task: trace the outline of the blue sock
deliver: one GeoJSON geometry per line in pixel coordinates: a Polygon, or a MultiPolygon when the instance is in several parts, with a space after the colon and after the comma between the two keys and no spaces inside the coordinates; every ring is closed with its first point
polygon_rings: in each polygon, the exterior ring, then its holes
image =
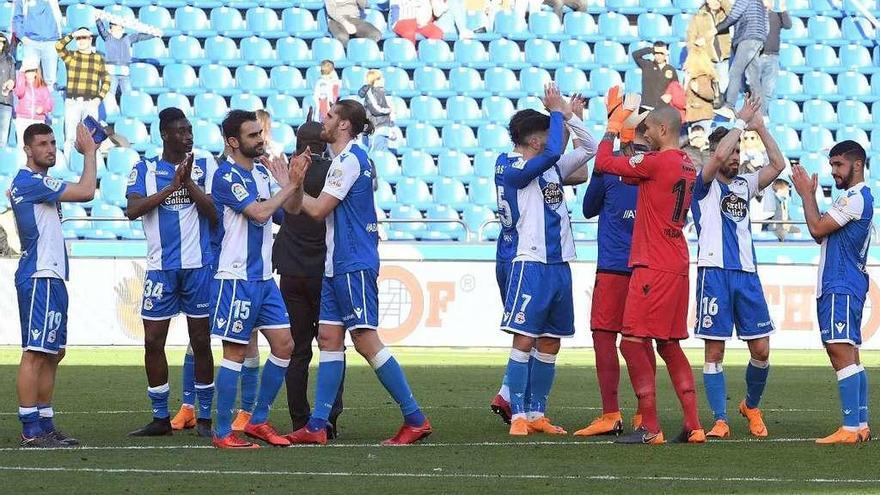
{"type": "Polygon", "coordinates": [[[529,377],[530,393],[528,412],[542,415],[546,410],[547,400],[552,387],[555,376],[555,369],[556,355],[536,352],[533,359],[529,377]]]}
{"type": "Polygon", "coordinates": [[[422,426],[425,421],[425,417],[422,413],[412,393],[402,369],[388,349],[383,347],[370,361],[378,378],[383,385],[400,407],[406,424],[410,426],[422,426]]]}
{"type": "Polygon", "coordinates": [[[27,407],[19,406],[19,419],[22,424],[22,433],[25,438],[34,438],[42,434],[42,430],[40,424],[40,418],[38,408],[35,406],[27,407]]]}
{"type": "Polygon", "coordinates": [[[195,361],[194,357],[191,353],[191,349],[188,348],[184,359],[182,379],[182,388],[183,392],[182,399],[182,403],[191,407],[195,405],[196,396],[195,385],[195,361]]]}
{"type": "Polygon", "coordinates": [[[216,378],[215,383],[217,398],[217,415],[214,427],[214,433],[216,437],[223,438],[229,435],[232,431],[232,425],[234,414],[234,406],[236,398],[239,380],[243,364],[223,359],[216,378]]]}
{"type": "Polygon", "coordinates": [[[757,361],[751,358],[746,370],[746,379],[747,391],[745,400],[746,406],[751,409],[759,406],[766,384],[769,371],[769,361],[757,361]]]}
{"type": "Polygon", "coordinates": [[[703,376],[704,380],[704,386],[708,402],[714,414],[714,420],[728,420],[726,406],[727,394],[725,377],[721,363],[705,363],[703,376]]]}
{"type": "Polygon", "coordinates": [[[860,383],[859,371],[857,366],[854,364],[837,371],[838,382],[843,418],[843,426],[854,431],[859,425],[860,383]]]}
{"type": "Polygon", "coordinates": [[[860,372],[859,375],[860,388],[859,399],[859,422],[862,427],[867,426],[869,418],[868,413],[868,389],[868,378],[864,366],[859,365],[860,372]]]}
{"type": "Polygon", "coordinates": [[[529,379],[529,353],[515,349],[511,349],[510,356],[507,366],[506,373],[508,380],[508,384],[510,391],[510,401],[511,411],[513,415],[525,415],[526,411],[526,390],[529,379]]]}
{"type": "Polygon", "coordinates": [[[164,419],[169,417],[168,404],[170,389],[169,384],[167,383],[156,387],[148,387],[148,396],[152,404],[152,410],[154,418],[164,419]]]}
{"type": "Polygon", "coordinates": [[[210,420],[212,414],[214,393],[215,389],[214,383],[206,384],[194,383],[195,393],[198,399],[199,407],[197,414],[197,419],[205,419],[210,420]]]}
{"type": "Polygon", "coordinates": [[[314,432],[325,428],[342,380],[345,367],[345,354],[343,349],[338,351],[320,351],[319,363],[316,384],[316,392],[314,408],[307,426],[308,430],[314,432]]]}
{"type": "Polygon", "coordinates": [[[55,431],[54,420],[53,422],[54,415],[54,411],[51,404],[38,404],[37,406],[39,414],[39,419],[40,427],[43,433],[50,433],[55,431]]]}
{"type": "Polygon", "coordinates": [[[527,376],[526,379],[526,384],[524,398],[524,404],[527,410],[531,400],[531,374],[534,366],[536,349],[533,348],[529,355],[527,376]]]}
{"type": "Polygon", "coordinates": [[[250,423],[255,425],[264,423],[268,421],[270,408],[274,401],[281,387],[284,383],[290,359],[282,359],[270,353],[269,357],[264,365],[256,404],[254,408],[250,423]]]}
{"type": "Polygon", "coordinates": [[[246,358],[241,371],[241,409],[247,412],[252,412],[254,408],[256,400],[260,375],[259,360],[259,356],[251,358],[246,358]]]}

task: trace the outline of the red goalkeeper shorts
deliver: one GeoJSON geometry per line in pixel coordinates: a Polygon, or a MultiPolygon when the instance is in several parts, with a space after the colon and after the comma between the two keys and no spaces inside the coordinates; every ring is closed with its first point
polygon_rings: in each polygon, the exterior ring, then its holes
{"type": "Polygon", "coordinates": [[[623,316],[628,294],[630,279],[630,274],[607,272],[597,272],[592,296],[591,315],[591,330],[602,330],[614,332],[621,332],[623,328],[623,316]]]}
{"type": "Polygon", "coordinates": [[[679,340],[688,338],[687,320],[689,285],[688,275],[655,270],[636,266],[631,276],[623,321],[623,334],[628,336],[666,340],[679,340]]]}

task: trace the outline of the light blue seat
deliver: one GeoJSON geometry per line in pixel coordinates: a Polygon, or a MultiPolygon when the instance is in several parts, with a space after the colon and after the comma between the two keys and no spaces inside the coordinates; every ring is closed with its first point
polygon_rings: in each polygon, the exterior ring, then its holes
{"type": "Polygon", "coordinates": [[[836,132],[835,138],[832,143],[835,142],[841,142],[847,140],[851,140],[857,142],[863,146],[869,154],[872,150],[871,142],[865,130],[855,126],[846,126],[838,129],[836,132]]]}
{"type": "Polygon", "coordinates": [[[410,97],[421,93],[416,92],[406,70],[396,67],[389,66],[382,69],[386,87],[386,93],[393,94],[402,97],[410,97]]]}
{"type": "Polygon", "coordinates": [[[241,40],[240,45],[240,51],[242,59],[248,63],[265,67],[276,66],[278,62],[273,48],[270,42],[266,39],[261,37],[252,36],[241,40]]]}
{"type": "MultiPolygon", "coordinates": [[[[130,76],[133,89],[141,90],[153,94],[158,94],[166,90],[155,66],[143,63],[134,63],[130,65],[130,76]]],[[[166,66],[166,72],[169,70],[166,66]]]]}
{"type": "Polygon", "coordinates": [[[414,85],[421,93],[430,94],[439,98],[452,96],[455,93],[449,89],[449,84],[443,71],[433,67],[423,66],[416,69],[413,77],[414,85]]]}
{"type": "Polygon", "coordinates": [[[221,121],[229,110],[226,101],[222,96],[212,93],[205,92],[196,95],[194,102],[194,110],[195,116],[199,119],[207,120],[217,122],[221,121]]]}
{"type": "MultiPolygon", "coordinates": [[[[413,240],[417,234],[421,234],[426,228],[426,224],[418,221],[424,218],[419,210],[427,208],[431,203],[424,203],[422,208],[417,207],[400,200],[400,204],[394,205],[390,210],[389,219],[399,221],[387,224],[389,231],[389,240],[413,240]],[[401,235],[406,237],[395,237],[401,235]],[[397,235],[392,236],[393,232],[397,235]],[[404,223],[400,220],[406,220],[404,223]]],[[[407,188],[407,195],[411,191],[407,188]]],[[[398,190],[398,196],[401,191],[398,190]]]]}
{"type": "Polygon", "coordinates": [[[623,46],[619,43],[612,41],[602,41],[594,45],[594,54],[596,63],[603,68],[613,68],[624,67],[630,64],[631,62],[623,46]]]}
{"type": "Polygon", "coordinates": [[[196,147],[204,149],[213,153],[218,153],[223,150],[224,144],[222,134],[218,125],[208,121],[200,120],[193,123],[194,145],[196,147]]]}
{"type": "Polygon", "coordinates": [[[627,92],[632,92],[641,93],[642,85],[642,70],[638,66],[627,70],[624,75],[624,84],[627,92]]]}
{"type": "Polygon", "coordinates": [[[224,36],[215,36],[205,40],[205,56],[210,63],[215,63],[230,67],[237,67],[247,62],[242,58],[234,40],[224,36]]]}
{"type": "Polygon", "coordinates": [[[113,147],[108,152],[106,160],[107,168],[109,173],[127,178],[131,170],[141,159],[139,154],[133,148],[113,147]]]}
{"type": "Polygon", "coordinates": [[[282,20],[283,30],[298,37],[305,39],[310,39],[319,38],[327,35],[327,31],[321,31],[318,23],[310,11],[302,8],[294,7],[284,9],[282,13],[282,20]]]}
{"type": "Polygon", "coordinates": [[[782,42],[792,44],[804,46],[813,43],[810,39],[806,26],[801,18],[790,16],[792,27],[788,29],[782,29],[780,38],[782,42]]]}
{"type": "MultiPolygon", "coordinates": [[[[84,166],[84,156],[78,152],[73,150],[67,158],[67,166],[70,171],[78,177],[82,174],[84,166]]],[[[99,180],[104,178],[108,173],[103,157],[99,153],[96,160],[97,170],[97,177],[99,180]]]]}
{"type": "Polygon", "coordinates": [[[363,19],[377,28],[382,34],[384,39],[391,37],[393,34],[389,29],[384,13],[378,10],[369,8],[365,10],[363,19]]]}
{"type": "Polygon", "coordinates": [[[494,179],[498,154],[488,150],[484,150],[476,153],[474,156],[474,174],[475,178],[481,178],[494,179]]]}
{"type": "Polygon", "coordinates": [[[267,97],[266,108],[272,116],[273,120],[292,125],[298,125],[302,123],[304,119],[303,112],[297,99],[291,96],[282,94],[274,94],[267,97]]]}
{"type": "Polygon", "coordinates": [[[275,39],[284,37],[289,34],[284,30],[283,25],[273,9],[261,7],[247,9],[245,17],[245,22],[248,30],[264,38],[275,39]]]}
{"type": "Polygon", "coordinates": [[[177,29],[191,37],[204,38],[217,35],[217,31],[211,27],[211,24],[204,10],[189,6],[177,8],[174,15],[175,25],[177,29]]]}
{"type": "Polygon", "coordinates": [[[175,26],[174,21],[169,11],[165,7],[154,5],[149,5],[139,8],[138,13],[138,19],[143,23],[161,29],[165,36],[175,36],[181,33],[175,26]]]}
{"type": "Polygon", "coordinates": [[[872,46],[877,35],[876,30],[871,22],[862,17],[855,18],[848,16],[842,20],[842,25],[841,29],[844,37],[849,43],[857,43],[863,45],[872,46]]]}
{"type": "Polygon", "coordinates": [[[666,17],[656,13],[643,13],[638,16],[637,24],[639,35],[641,39],[659,41],[664,41],[669,42],[679,40],[673,34],[672,29],[666,17]]]}
{"type": "Polygon", "coordinates": [[[588,69],[593,68],[595,64],[592,51],[587,43],[583,41],[573,39],[569,39],[560,43],[559,48],[559,53],[561,62],[564,66],[575,67],[582,69],[588,69]]]}
{"type": "Polygon", "coordinates": [[[776,93],[777,97],[798,101],[806,98],[800,81],[797,75],[791,72],[785,71],[780,71],[777,78],[776,93]]]}
{"type": "Polygon", "coordinates": [[[281,146],[284,153],[289,155],[295,152],[296,148],[296,136],[295,132],[291,126],[285,123],[275,121],[272,122],[270,131],[273,142],[277,143],[281,146]]]}
{"type": "Polygon", "coordinates": [[[150,118],[157,113],[151,97],[147,93],[139,91],[133,91],[121,94],[121,112],[123,116],[144,120],[150,118]]]}
{"type": "Polygon", "coordinates": [[[265,97],[276,92],[271,87],[271,83],[269,77],[263,68],[253,65],[248,65],[237,68],[235,72],[235,81],[238,88],[243,92],[253,93],[254,95],[265,97]]]}
{"type": "Polygon", "coordinates": [[[530,67],[520,72],[520,79],[521,89],[528,95],[539,96],[543,96],[545,85],[552,81],[552,78],[547,70],[534,67],[530,67]]]}
{"type": "Polygon", "coordinates": [[[851,70],[864,73],[875,73],[878,69],[874,66],[870,52],[867,47],[852,44],[840,47],[839,51],[840,59],[840,65],[843,70],[851,70]]]}
{"type": "MultiPolygon", "coordinates": [[[[560,58],[554,43],[544,39],[534,38],[526,41],[524,53],[526,62],[531,65],[550,69],[559,67],[561,65],[560,58]]],[[[554,18],[556,16],[551,14],[554,18]]]]}
{"type": "Polygon", "coordinates": [[[813,152],[827,151],[834,145],[835,141],[831,131],[824,127],[812,126],[801,131],[801,138],[804,151],[813,152]]]}
{"type": "Polygon", "coordinates": [[[810,4],[810,0],[792,0],[787,3],[787,7],[791,16],[795,16],[799,17],[808,18],[816,15],[812,8],[810,4]]]}
{"type": "Polygon", "coordinates": [[[437,128],[432,125],[421,123],[417,123],[406,127],[405,133],[406,145],[406,149],[413,149],[422,150],[431,154],[437,154],[443,149],[441,140],[437,128]]]}
{"type": "Polygon", "coordinates": [[[347,47],[347,57],[350,62],[357,65],[370,68],[378,68],[384,66],[382,54],[376,42],[370,39],[364,38],[356,38],[349,41],[347,47]]]}
{"type": "Polygon", "coordinates": [[[832,47],[825,45],[814,44],[806,47],[805,52],[806,61],[809,66],[815,69],[819,69],[824,71],[837,72],[841,69],[840,61],[832,47]]]}
{"type": "Polygon", "coordinates": [[[455,149],[467,153],[473,153],[480,147],[471,127],[459,124],[448,124],[442,128],[442,140],[443,144],[446,149],[455,149]]]}
{"type": "Polygon", "coordinates": [[[528,26],[529,30],[536,38],[551,41],[561,41],[567,37],[562,24],[559,19],[553,12],[543,11],[538,11],[529,15],[528,20],[528,26]]]}
{"type": "Polygon", "coordinates": [[[352,94],[357,94],[360,89],[365,83],[366,74],[368,69],[360,66],[350,66],[343,69],[341,81],[342,81],[342,92],[345,93],[347,91],[352,94]]]}
{"type": "Polygon", "coordinates": [[[824,126],[836,126],[837,122],[837,116],[835,110],[829,102],[822,100],[815,99],[804,102],[803,107],[804,120],[806,124],[824,126]]]}
{"type": "Polygon", "coordinates": [[[469,204],[464,207],[462,213],[462,218],[465,223],[474,236],[478,236],[480,228],[486,221],[494,220],[496,216],[491,209],[481,205],[469,204]]]}
{"type": "Polygon", "coordinates": [[[190,118],[193,114],[193,110],[188,98],[180,93],[166,92],[158,95],[155,109],[156,113],[160,112],[166,108],[173,107],[180,109],[190,118]]]}
{"type": "Polygon", "coordinates": [[[391,184],[396,184],[398,180],[402,177],[402,171],[397,159],[393,153],[383,150],[378,150],[370,154],[370,157],[373,162],[376,170],[377,177],[391,184]]]}
{"type": "Polygon", "coordinates": [[[231,108],[252,111],[260,110],[264,108],[262,101],[258,96],[250,93],[236,93],[231,98],[230,104],[231,108]]]}
{"type": "Polygon", "coordinates": [[[469,187],[469,197],[472,204],[487,207],[492,209],[492,211],[497,211],[497,203],[494,179],[479,177],[472,182],[469,187]]]}
{"type": "MultiPolygon", "coordinates": [[[[428,225],[420,237],[424,240],[465,240],[466,237],[465,228],[456,221],[460,220],[458,213],[453,204],[447,202],[441,199],[438,193],[438,189],[439,185],[435,185],[434,196],[439,204],[428,206],[426,213],[426,218],[434,220],[452,220],[447,223],[434,222],[428,225]]],[[[458,191],[453,185],[448,188],[445,185],[440,188],[440,193],[444,195],[450,195],[451,199],[457,197],[458,191]]],[[[466,204],[467,197],[462,185],[461,191],[464,195],[466,204]]],[[[461,186],[460,182],[456,185],[461,186]]]]}
{"type": "Polygon", "coordinates": [[[167,58],[167,50],[165,44],[161,38],[153,38],[152,39],[141,41],[132,45],[132,57],[138,59],[142,59],[163,60],[167,58]]]}
{"type": "Polygon", "coordinates": [[[780,67],[783,67],[790,71],[797,72],[803,72],[807,70],[806,63],[800,48],[794,45],[785,43],[780,43],[779,59],[780,67]]]}
{"type": "MultiPolygon", "coordinates": [[[[417,211],[417,209],[425,209],[434,202],[426,182],[420,178],[404,177],[396,185],[396,197],[398,202],[401,206],[396,208],[404,207],[417,211]]],[[[392,213],[391,218],[400,218],[395,216],[395,208],[392,208],[392,213]]],[[[421,218],[421,214],[419,217],[412,216],[407,218],[421,218]]],[[[394,228],[399,228],[396,224],[394,228]]]]}
{"type": "Polygon", "coordinates": [[[96,32],[95,19],[94,13],[95,9],[93,6],[80,3],[75,5],[68,6],[65,13],[66,21],[66,27],[65,32],[72,32],[81,27],[85,27],[89,29],[94,33],[96,32]]]}
{"type": "Polygon", "coordinates": [[[554,80],[563,94],[570,95],[576,93],[589,94],[589,85],[587,77],[583,71],[579,69],[570,67],[565,67],[556,70],[554,74],[554,80]]]}
{"type": "Polygon", "coordinates": [[[607,110],[605,102],[605,98],[596,96],[598,97],[592,97],[588,102],[588,107],[587,111],[588,113],[585,120],[598,123],[605,124],[607,120],[607,110]]]}
{"type": "Polygon", "coordinates": [[[602,34],[607,39],[613,39],[621,43],[627,43],[637,41],[637,37],[633,35],[629,22],[625,16],[614,12],[607,12],[600,14],[598,21],[598,32],[602,34]]]}
{"type": "Polygon", "coordinates": [[[431,155],[422,151],[416,150],[412,150],[403,154],[401,169],[403,176],[408,177],[412,177],[421,179],[427,182],[431,182],[438,178],[438,172],[431,155]]]}
{"type": "Polygon", "coordinates": [[[447,100],[446,105],[446,111],[448,120],[452,122],[468,125],[479,125],[483,120],[481,111],[479,106],[475,99],[467,96],[455,96],[447,100]]]}
{"type": "Polygon", "coordinates": [[[803,79],[803,85],[805,93],[812,98],[819,98],[833,101],[839,98],[837,94],[837,88],[830,74],[824,72],[815,71],[804,74],[803,79]]]}
{"type": "Polygon", "coordinates": [[[402,69],[414,69],[420,65],[417,53],[412,43],[407,40],[399,38],[392,38],[385,41],[383,48],[386,63],[390,65],[398,67],[402,69]]]}
{"type": "Polygon", "coordinates": [[[278,40],[276,43],[276,51],[279,61],[285,64],[301,68],[313,66],[314,64],[310,49],[304,40],[297,38],[287,37],[278,40]]]}
{"type": "Polygon", "coordinates": [[[13,2],[4,2],[0,7],[0,25],[5,26],[12,26],[13,8],[13,2]]]}
{"type": "Polygon", "coordinates": [[[800,126],[803,122],[803,115],[796,102],[782,99],[778,99],[769,103],[769,113],[770,119],[774,124],[800,126]]]}
{"type": "Polygon", "coordinates": [[[425,39],[418,42],[418,60],[427,65],[444,69],[452,68],[455,64],[454,56],[447,43],[443,40],[425,39]]]}
{"type": "Polygon", "coordinates": [[[515,111],[514,106],[509,98],[500,96],[492,96],[482,99],[482,107],[483,119],[489,122],[498,124],[500,123],[507,124],[515,111]]]}
{"type": "Polygon", "coordinates": [[[450,79],[449,81],[451,90],[455,93],[476,98],[481,98],[489,95],[488,85],[484,85],[483,80],[479,73],[476,69],[469,67],[459,67],[450,71],[450,79]]]}
{"type": "Polygon", "coordinates": [[[457,150],[444,150],[438,157],[438,173],[440,177],[450,178],[454,178],[465,183],[469,183],[474,174],[474,170],[467,155],[457,150]]]}
{"type": "Polygon", "coordinates": [[[502,38],[491,41],[489,45],[489,54],[490,60],[494,61],[498,66],[516,70],[524,68],[528,65],[524,62],[524,57],[517,43],[508,39],[502,38]]]}
{"type": "Polygon", "coordinates": [[[23,152],[13,147],[0,147],[0,177],[12,177],[17,174],[21,164],[22,159],[20,158],[23,152]]]}
{"type": "Polygon", "coordinates": [[[866,76],[858,72],[848,71],[838,75],[837,83],[840,94],[846,98],[852,98],[867,101],[872,101],[878,98],[871,95],[871,86],[866,76]]]}
{"type": "Polygon", "coordinates": [[[199,81],[202,88],[209,91],[225,96],[230,96],[237,93],[238,89],[235,86],[235,82],[230,71],[226,66],[215,64],[211,64],[200,67],[199,74],[199,81]]]}
{"type": "Polygon", "coordinates": [[[272,68],[270,74],[270,85],[277,91],[288,95],[301,96],[311,93],[311,89],[307,87],[305,80],[298,69],[288,66],[277,66],[272,68]]]}
{"type": "Polygon", "coordinates": [[[673,6],[683,11],[689,12],[693,12],[700,8],[704,3],[702,0],[673,0],[673,6]]]}
{"type": "Polygon", "coordinates": [[[319,64],[324,60],[332,60],[338,69],[349,64],[348,63],[344,49],[341,43],[334,38],[318,38],[313,41],[311,46],[313,61],[315,65],[319,64]]]}
{"type": "Polygon", "coordinates": [[[604,67],[601,67],[590,72],[590,87],[593,93],[604,96],[610,88],[623,83],[620,73],[615,70],[611,70],[604,67]]]}
{"type": "Polygon", "coordinates": [[[816,16],[809,19],[807,25],[808,33],[809,37],[817,43],[821,43],[823,45],[809,45],[814,46],[832,45],[837,46],[842,45],[846,42],[836,20],[834,18],[823,16],[816,16]]]}
{"type": "Polygon", "coordinates": [[[126,118],[118,120],[114,123],[114,129],[115,133],[125,136],[131,143],[133,148],[142,153],[150,143],[149,135],[145,126],[142,121],[126,118]]]}
{"type": "Polygon", "coordinates": [[[106,176],[101,180],[100,187],[105,202],[118,207],[127,207],[126,193],[127,185],[127,175],[110,174],[106,176]]]}
{"type": "Polygon", "coordinates": [[[779,125],[774,125],[769,129],[774,138],[777,142],[782,152],[789,157],[799,157],[802,152],[800,140],[796,131],[791,127],[779,125]]]}
{"type": "Polygon", "coordinates": [[[168,53],[174,60],[191,65],[200,66],[208,61],[200,43],[196,38],[184,35],[178,35],[170,39],[168,43],[169,48],[168,53]]]}
{"type": "Polygon", "coordinates": [[[599,33],[596,22],[590,14],[583,12],[571,12],[566,14],[563,23],[565,33],[574,39],[585,41],[595,41],[599,39],[604,39],[605,35],[599,33]]]}
{"type": "Polygon", "coordinates": [[[806,153],[800,157],[800,165],[804,167],[809,174],[822,174],[826,163],[827,163],[827,156],[819,153],[812,152],[810,153],[806,153]]]}
{"type": "Polygon", "coordinates": [[[388,182],[382,179],[380,174],[380,176],[377,189],[374,194],[376,205],[383,210],[390,210],[396,203],[396,198],[392,189],[388,182]]]}
{"type": "Polygon", "coordinates": [[[460,66],[470,67],[484,69],[494,64],[489,58],[488,52],[482,42],[475,40],[456,40],[453,50],[454,62],[460,66]]]}
{"type": "Polygon", "coordinates": [[[495,18],[495,27],[494,32],[504,38],[515,40],[524,40],[529,38],[530,34],[525,19],[520,15],[512,11],[500,11],[495,18]]]}
{"type": "Polygon", "coordinates": [[[513,145],[510,140],[509,133],[506,127],[499,125],[490,123],[481,125],[478,130],[477,139],[480,147],[484,149],[488,149],[497,153],[503,151],[511,149],[513,145]]]}
{"type": "Polygon", "coordinates": [[[673,16],[671,25],[672,31],[672,36],[678,39],[686,39],[688,27],[693,17],[690,13],[680,13],[673,16]]]}
{"type": "MultiPolygon", "coordinates": [[[[434,201],[439,204],[448,206],[457,210],[464,208],[469,202],[467,194],[463,184],[457,179],[453,179],[448,177],[444,177],[434,183],[434,201]]],[[[458,213],[454,217],[458,219],[458,213]]]]}
{"type": "Polygon", "coordinates": [[[837,107],[838,117],[841,124],[849,126],[857,126],[862,127],[873,126],[872,121],[871,112],[865,104],[859,101],[846,100],[839,103],[837,107]]]}
{"type": "Polygon", "coordinates": [[[436,97],[421,95],[410,100],[409,106],[411,114],[411,119],[417,122],[430,123],[438,124],[436,123],[446,120],[446,113],[441,102],[436,97]]]}
{"type": "Polygon", "coordinates": [[[516,106],[516,111],[527,109],[532,109],[538,111],[546,111],[540,98],[533,96],[525,96],[517,99],[516,106]]]}
{"type": "Polygon", "coordinates": [[[618,12],[625,15],[637,14],[641,12],[641,8],[638,0],[606,0],[605,4],[609,11],[618,12]]]}
{"type": "MultiPolygon", "coordinates": [[[[91,230],[91,222],[84,220],[75,220],[62,223],[62,228],[63,234],[66,239],[74,239],[79,237],[78,233],[91,230]]],[[[62,215],[63,219],[84,218],[88,216],[84,207],[79,204],[67,203],[61,203],[62,215]]]]}
{"type": "Polygon", "coordinates": [[[240,10],[224,6],[212,9],[210,15],[211,26],[222,36],[233,38],[243,38],[251,35],[242,17],[240,10]]]}

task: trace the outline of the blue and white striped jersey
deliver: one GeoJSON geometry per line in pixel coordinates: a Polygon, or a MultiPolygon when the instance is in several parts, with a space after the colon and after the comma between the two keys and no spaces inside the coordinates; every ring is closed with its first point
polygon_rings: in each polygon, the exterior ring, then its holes
{"type": "Polygon", "coordinates": [[[366,152],[355,138],[333,160],[328,171],[323,191],[341,201],[325,219],[327,252],[325,263],[325,276],[330,277],[364,269],[379,271],[378,236],[377,219],[372,185],[373,171],[366,152]]]}
{"type": "Polygon", "coordinates": [[[817,298],[830,293],[851,295],[864,301],[868,290],[868,275],[866,269],[867,257],[871,236],[874,198],[868,186],[862,182],[851,187],[841,194],[826,213],[842,227],[822,239],[818,276],[817,298]]]}
{"type": "Polygon", "coordinates": [[[67,185],[62,181],[25,168],[19,170],[11,184],[10,191],[12,207],[21,243],[21,256],[15,276],[16,286],[29,278],[38,277],[57,278],[66,280],[68,276],[68,259],[61,226],[60,198],[67,185]]]}
{"type": "MultiPolygon", "coordinates": [[[[147,270],[156,270],[194,269],[213,264],[214,256],[211,245],[211,228],[209,220],[200,214],[187,189],[182,188],[169,195],[158,207],[142,216],[144,231],[148,246],[147,270]]],[[[126,195],[135,194],[145,197],[153,195],[169,186],[173,180],[176,169],[175,165],[158,157],[143,160],[134,166],[129,176],[126,195]]],[[[215,172],[216,164],[213,158],[196,158],[193,163],[191,178],[201,189],[205,190],[207,175],[215,172]]]]}
{"type": "Polygon", "coordinates": [[[756,260],[751,231],[751,223],[749,209],[750,200],[758,193],[758,172],[735,176],[728,185],[714,179],[709,184],[704,183],[699,173],[695,183],[692,204],[692,211],[698,233],[698,267],[713,267],[750,272],[756,272],[756,260]]]}
{"type": "MultiPolygon", "coordinates": [[[[218,165],[211,187],[211,195],[217,211],[218,223],[214,233],[216,250],[218,250],[216,279],[259,281],[272,279],[272,268],[271,257],[273,242],[272,221],[259,224],[244,215],[243,210],[252,203],[266,201],[271,197],[271,185],[274,180],[267,169],[261,164],[255,164],[250,171],[235,162],[227,160],[218,165]]],[[[279,209],[273,217],[273,221],[280,222],[283,218],[283,210],[279,209]]]]}

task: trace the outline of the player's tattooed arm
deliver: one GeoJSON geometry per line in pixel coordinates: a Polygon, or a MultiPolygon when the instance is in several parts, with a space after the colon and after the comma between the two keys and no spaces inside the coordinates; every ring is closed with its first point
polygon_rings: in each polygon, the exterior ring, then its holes
{"type": "Polygon", "coordinates": [[[196,206],[198,213],[207,219],[212,226],[216,224],[217,220],[217,215],[216,210],[211,199],[192,179],[191,172],[194,159],[194,153],[189,153],[187,158],[188,168],[190,172],[184,179],[184,185],[196,206]]]}

